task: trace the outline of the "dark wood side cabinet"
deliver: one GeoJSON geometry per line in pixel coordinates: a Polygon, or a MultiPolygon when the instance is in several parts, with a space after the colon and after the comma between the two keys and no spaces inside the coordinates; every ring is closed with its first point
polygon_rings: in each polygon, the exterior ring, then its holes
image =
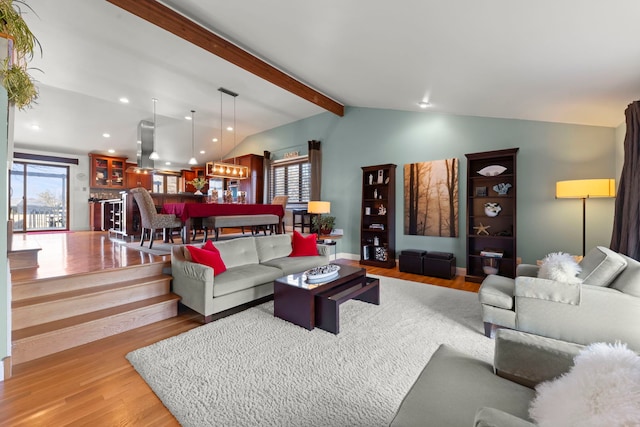
{"type": "Polygon", "coordinates": [[[387,268],[395,268],[395,194],[396,164],[385,164],[373,166],[362,167],[362,192],[360,246],[361,255],[360,264],[387,268]]]}
{"type": "Polygon", "coordinates": [[[517,195],[516,164],[518,148],[467,154],[467,188],[466,277],[467,281],[480,282],[489,274],[497,274],[508,277],[514,277],[517,263],[516,242],[517,195]]]}

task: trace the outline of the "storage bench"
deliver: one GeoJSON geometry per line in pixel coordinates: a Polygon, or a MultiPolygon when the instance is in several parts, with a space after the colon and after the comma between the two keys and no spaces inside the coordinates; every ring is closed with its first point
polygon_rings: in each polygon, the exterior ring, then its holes
{"type": "Polygon", "coordinates": [[[424,258],[428,251],[423,250],[413,249],[409,249],[407,250],[402,250],[399,256],[399,271],[411,273],[416,274],[424,275],[424,258]]]}
{"type": "Polygon", "coordinates": [[[424,275],[448,279],[452,279],[456,274],[456,259],[452,253],[432,251],[428,251],[424,259],[424,275]]]}

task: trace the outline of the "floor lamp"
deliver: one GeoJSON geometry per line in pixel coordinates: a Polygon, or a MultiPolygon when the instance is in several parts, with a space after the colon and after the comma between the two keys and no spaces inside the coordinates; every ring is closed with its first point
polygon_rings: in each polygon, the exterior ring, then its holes
{"type": "Polygon", "coordinates": [[[558,181],[556,184],[556,198],[574,198],[582,199],[582,255],[585,256],[586,246],[586,198],[596,198],[594,197],[605,198],[615,197],[615,179],[587,179],[583,180],[578,180],[558,181]]]}

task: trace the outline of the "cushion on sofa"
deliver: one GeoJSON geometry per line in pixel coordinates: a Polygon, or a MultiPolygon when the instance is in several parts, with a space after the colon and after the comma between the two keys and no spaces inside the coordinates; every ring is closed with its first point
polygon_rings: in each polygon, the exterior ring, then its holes
{"type": "Polygon", "coordinates": [[[597,246],[589,251],[579,264],[583,271],[578,276],[584,284],[594,286],[601,286],[605,287],[610,285],[625,268],[627,264],[626,260],[619,254],[607,248],[601,246],[597,246]]]}
{"type": "Polygon", "coordinates": [[[491,407],[529,421],[528,404],[535,394],[534,390],[495,375],[490,364],[464,354],[445,344],[435,352],[403,400],[391,424],[392,427],[431,426],[435,427],[450,426],[472,426],[478,409],[482,407],[491,407]]]}
{"type": "Polygon", "coordinates": [[[230,268],[247,264],[258,264],[259,262],[257,250],[255,241],[256,237],[242,237],[229,240],[216,242],[216,246],[220,252],[221,257],[228,269],[230,268]]]}
{"type": "Polygon", "coordinates": [[[217,297],[271,282],[276,279],[282,277],[282,272],[279,268],[257,264],[247,264],[230,268],[222,274],[216,277],[213,284],[213,298],[217,297]]]}
{"type": "Polygon", "coordinates": [[[292,251],[289,257],[310,256],[318,256],[317,241],[317,234],[311,234],[306,237],[294,230],[292,240],[292,251]]]}
{"type": "Polygon", "coordinates": [[[329,263],[329,256],[323,254],[319,256],[297,257],[287,257],[277,258],[264,262],[263,264],[278,268],[283,271],[283,275],[287,275],[302,272],[315,267],[329,263]]]}
{"type": "Polygon", "coordinates": [[[262,263],[277,258],[288,257],[292,250],[292,237],[288,234],[280,234],[276,235],[266,236],[260,237],[256,237],[256,246],[260,263],[262,263]]]}
{"type": "Polygon", "coordinates": [[[611,287],[624,293],[638,297],[640,297],[640,262],[625,255],[619,254],[624,258],[627,263],[627,266],[613,282],[611,287]]]}
{"type": "Polygon", "coordinates": [[[207,243],[201,248],[189,245],[186,246],[188,252],[189,252],[192,262],[193,262],[209,266],[214,270],[214,277],[222,273],[227,269],[221,257],[218,249],[213,245],[211,241],[207,241],[207,243]]]}

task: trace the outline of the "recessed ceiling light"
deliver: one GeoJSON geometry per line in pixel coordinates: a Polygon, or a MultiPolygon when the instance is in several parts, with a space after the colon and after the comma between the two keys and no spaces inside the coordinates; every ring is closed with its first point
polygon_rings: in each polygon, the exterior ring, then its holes
{"type": "Polygon", "coordinates": [[[110,138],[111,135],[108,133],[104,133],[101,135],[105,138],[110,138]]]}
{"type": "Polygon", "coordinates": [[[114,149],[108,149],[108,152],[112,154],[116,152],[115,151],[114,149]]]}
{"type": "Polygon", "coordinates": [[[185,116],[184,118],[187,120],[192,120],[192,117],[190,116],[185,116]]]}
{"type": "Polygon", "coordinates": [[[218,140],[218,138],[213,138],[212,140],[213,142],[217,142],[218,140]]]}
{"type": "Polygon", "coordinates": [[[228,131],[233,131],[233,127],[230,126],[226,128],[228,131]]]}
{"type": "Polygon", "coordinates": [[[32,130],[40,130],[40,129],[39,125],[35,124],[34,124],[31,126],[32,130]]]}
{"type": "Polygon", "coordinates": [[[205,150],[201,150],[200,153],[201,154],[205,154],[205,150]]]}
{"type": "Polygon", "coordinates": [[[170,164],[171,166],[171,162],[167,161],[166,163],[165,161],[165,165],[169,166],[170,164]]]}
{"type": "Polygon", "coordinates": [[[418,106],[423,109],[425,109],[430,106],[430,103],[426,101],[420,101],[422,102],[418,102],[418,106]]]}
{"type": "Polygon", "coordinates": [[[129,99],[125,97],[121,97],[120,99],[119,97],[119,101],[122,103],[127,104],[129,103],[129,99]]]}

